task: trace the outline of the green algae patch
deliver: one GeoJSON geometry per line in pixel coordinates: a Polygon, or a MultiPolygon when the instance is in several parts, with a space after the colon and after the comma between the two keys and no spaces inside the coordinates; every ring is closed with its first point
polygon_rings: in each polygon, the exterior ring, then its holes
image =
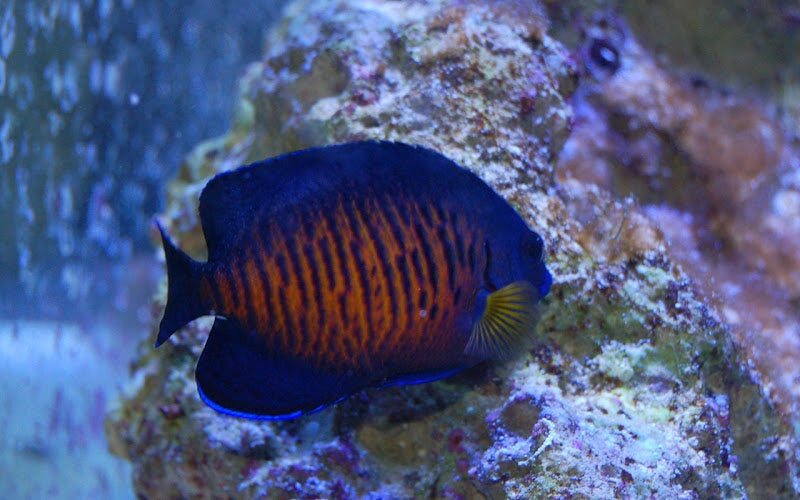
{"type": "Polygon", "coordinates": [[[651,346],[645,345],[624,345],[613,341],[602,347],[602,354],[595,359],[596,367],[598,373],[623,383],[629,382],[634,376],[643,374],[645,367],[645,358],[652,356],[654,350],[651,346]]]}

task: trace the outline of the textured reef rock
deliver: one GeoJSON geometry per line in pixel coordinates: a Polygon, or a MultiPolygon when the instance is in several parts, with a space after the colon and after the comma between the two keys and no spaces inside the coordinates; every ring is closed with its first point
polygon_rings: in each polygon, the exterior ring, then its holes
{"type": "Polygon", "coordinates": [[[800,71],[791,62],[794,55],[800,51],[800,8],[795,0],[730,0],[723,2],[712,0],[618,0],[613,2],[593,0],[573,0],[561,2],[546,2],[557,38],[572,46],[577,40],[582,24],[596,13],[613,11],[624,19],[641,46],[650,54],[657,54],[659,63],[685,73],[696,81],[709,81],[747,93],[757,90],[778,97],[787,85],[792,86],[800,82],[800,71]]]}
{"type": "Polygon", "coordinates": [[[765,378],[765,385],[788,415],[797,415],[800,404],[800,320],[796,305],[800,296],[800,160],[796,131],[783,126],[755,102],[686,81],[665,71],[646,53],[621,21],[599,16],[589,29],[581,51],[588,73],[575,99],[576,125],[559,161],[558,180],[590,182],[618,196],[634,195],[642,209],[671,242],[670,257],[682,265],[710,304],[714,304],[749,357],[765,378]]]}
{"type": "MultiPolygon", "coordinates": [[[[197,217],[197,196],[209,176],[249,161],[308,146],[370,138],[401,140],[434,148],[475,171],[505,197],[546,240],[548,265],[556,282],[544,304],[535,344],[513,362],[479,367],[436,383],[365,391],[319,413],[287,422],[253,422],[221,416],[204,406],[197,396],[192,372],[211,322],[201,319],[176,334],[157,352],[151,346],[165,299],[165,285],[153,304],[153,333],[142,346],[128,394],[105,422],[113,451],[133,461],[135,490],[143,497],[218,497],[266,495],[271,498],[535,497],[794,498],[800,491],[797,448],[789,419],[773,402],[735,340],[728,313],[675,260],[668,239],[648,212],[614,189],[607,166],[581,148],[592,146],[590,130],[570,140],[560,161],[556,163],[574,117],[566,100],[574,91],[579,66],[566,49],[546,33],[547,17],[536,2],[381,2],[374,0],[331,1],[299,1],[289,5],[284,22],[271,35],[268,52],[243,78],[234,127],[228,135],[197,147],[170,188],[170,203],[161,219],[184,249],[201,259],[205,248],[197,217]]],[[[593,48],[587,37],[587,51],[614,68],[623,49],[610,45],[593,48]]],[[[730,196],[743,203],[761,196],[729,180],[730,196]]],[[[702,176],[725,175],[727,166],[705,164],[698,152],[696,164],[710,170],[702,176]]],[[[771,176],[752,188],[757,191],[775,180],[771,176]]],[[[732,204],[723,194],[708,203],[732,204]]],[[[772,159],[767,143],[758,155],[772,159]]],[[[695,193],[713,185],[697,181],[695,193]]]]}
{"type": "Polygon", "coordinates": [[[655,0],[644,3],[634,0],[621,0],[619,9],[645,47],[651,48],[682,69],[737,88],[750,88],[754,86],[766,90],[773,89],[784,81],[798,81],[800,75],[790,62],[794,54],[800,51],[800,9],[794,0],[729,0],[725,2],[710,0],[655,0]]]}

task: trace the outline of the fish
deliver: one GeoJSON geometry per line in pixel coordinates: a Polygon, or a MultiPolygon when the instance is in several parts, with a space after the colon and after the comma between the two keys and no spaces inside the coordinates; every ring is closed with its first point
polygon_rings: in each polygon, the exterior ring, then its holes
{"type": "Polygon", "coordinates": [[[537,303],[547,295],[553,280],[543,261],[544,242],[509,204],[477,176],[434,150],[398,142],[363,141],[314,148],[286,154],[218,174],[206,184],[199,198],[199,215],[208,251],[207,262],[196,261],[176,246],[158,221],[167,269],[167,299],[155,346],[160,346],[176,331],[200,316],[216,317],[194,372],[201,400],[218,412],[241,418],[282,420],[316,412],[366,388],[421,383],[440,379],[485,361],[509,359],[533,334],[537,318],[537,303]]]}

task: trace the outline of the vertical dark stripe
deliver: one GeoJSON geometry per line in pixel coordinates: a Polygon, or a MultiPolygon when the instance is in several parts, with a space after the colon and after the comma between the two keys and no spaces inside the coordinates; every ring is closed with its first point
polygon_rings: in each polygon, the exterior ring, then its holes
{"type": "MultiPolygon", "coordinates": [[[[288,323],[287,312],[280,304],[280,299],[283,294],[284,286],[282,282],[275,272],[268,273],[271,278],[268,283],[269,287],[269,292],[267,300],[269,315],[269,328],[273,333],[272,343],[284,347],[287,345],[282,339],[288,335],[288,323]]],[[[273,258],[270,262],[274,262],[273,258]]]]}
{"type": "MultiPolygon", "coordinates": [[[[456,248],[458,264],[464,266],[466,265],[465,256],[466,258],[464,244],[470,233],[468,226],[465,229],[466,224],[459,226],[456,220],[456,216],[451,216],[451,225],[454,229],[455,235],[454,241],[456,248]],[[462,229],[462,231],[459,231],[455,228],[462,229]]],[[[469,269],[472,269],[471,264],[469,269]]]]}
{"type": "Polygon", "coordinates": [[[304,263],[304,270],[303,279],[308,282],[305,283],[307,313],[303,316],[307,316],[307,331],[303,333],[304,337],[318,338],[324,321],[324,309],[321,305],[322,301],[321,290],[317,261],[314,255],[315,237],[316,228],[313,221],[318,220],[318,211],[312,210],[304,214],[302,218],[302,237],[298,240],[303,242],[301,249],[301,258],[304,263]],[[310,311],[315,317],[316,322],[311,322],[310,311]]]}
{"type": "Polygon", "coordinates": [[[383,201],[384,210],[380,212],[385,218],[386,223],[383,227],[387,226],[392,242],[387,248],[395,250],[391,255],[387,254],[386,263],[393,268],[391,283],[396,293],[395,313],[393,319],[397,325],[387,337],[386,343],[391,348],[402,341],[413,321],[413,303],[412,296],[413,292],[410,281],[411,277],[408,265],[406,248],[409,246],[406,240],[411,240],[411,235],[405,236],[408,232],[408,226],[402,227],[402,218],[398,209],[398,205],[392,197],[388,196],[383,201]]]}
{"type": "Polygon", "coordinates": [[[373,274],[371,280],[364,279],[362,283],[368,315],[368,324],[367,339],[370,352],[376,351],[391,328],[394,317],[393,310],[395,302],[389,270],[386,261],[386,249],[380,234],[378,218],[382,216],[382,207],[377,205],[377,201],[370,192],[361,204],[355,207],[354,213],[364,234],[363,245],[365,252],[365,261],[368,260],[373,274]],[[386,290],[386,295],[379,295],[379,290],[386,290]]]}
{"type": "MultiPolygon", "coordinates": [[[[339,307],[340,313],[340,317],[342,325],[345,330],[349,329],[349,319],[346,313],[346,296],[347,292],[340,292],[337,297],[337,302],[339,307]]],[[[344,335],[348,332],[343,331],[339,333],[344,335]]]]}
{"type": "Polygon", "coordinates": [[[395,264],[399,274],[400,282],[402,285],[401,289],[403,290],[404,298],[403,304],[405,307],[406,318],[405,316],[405,326],[408,326],[413,316],[413,303],[411,298],[413,291],[411,287],[410,276],[406,257],[403,253],[395,257],[395,264]]]}
{"type": "Polygon", "coordinates": [[[237,261],[235,260],[225,267],[227,274],[230,287],[231,297],[233,301],[233,308],[234,312],[237,317],[242,307],[243,302],[241,280],[238,274],[238,268],[237,261]]]}
{"type": "Polygon", "coordinates": [[[256,330],[258,325],[257,306],[260,301],[258,295],[259,291],[256,282],[257,276],[251,276],[248,271],[247,267],[252,264],[252,255],[250,251],[244,251],[244,259],[240,259],[237,263],[237,269],[240,279],[240,286],[242,290],[243,301],[242,306],[244,310],[246,319],[246,329],[251,330],[256,330]]]}
{"type": "Polygon", "coordinates": [[[301,225],[302,231],[308,239],[307,241],[311,241],[315,233],[314,221],[317,217],[318,212],[315,210],[310,210],[302,216],[301,225]]]}
{"type": "Polygon", "coordinates": [[[285,328],[280,332],[281,336],[281,344],[287,354],[292,352],[293,337],[294,333],[291,329],[289,317],[291,317],[292,313],[289,307],[286,293],[277,294],[278,305],[283,312],[283,317],[287,319],[284,322],[285,328]]]}
{"type": "Polygon", "coordinates": [[[415,224],[414,227],[420,244],[422,248],[424,260],[425,260],[428,274],[428,282],[432,287],[433,294],[436,295],[438,290],[438,285],[436,271],[436,264],[433,256],[433,252],[428,239],[428,235],[419,224],[415,224]]]}
{"type": "Polygon", "coordinates": [[[349,354],[360,352],[368,335],[368,299],[365,297],[369,295],[364,278],[364,262],[360,246],[364,242],[364,237],[361,233],[359,224],[350,202],[342,200],[340,208],[343,219],[348,228],[348,233],[352,235],[348,242],[348,271],[354,286],[351,295],[351,300],[355,301],[358,314],[358,320],[347,336],[351,343],[352,350],[349,354]]]}
{"type": "MultiPolygon", "coordinates": [[[[352,330],[352,318],[348,314],[349,298],[352,294],[350,273],[348,269],[348,256],[344,242],[355,238],[347,224],[341,211],[341,200],[338,200],[336,205],[327,211],[323,212],[322,215],[329,227],[334,229],[331,240],[333,247],[334,265],[339,285],[336,289],[337,323],[340,327],[335,329],[336,338],[326,339],[326,343],[315,346],[315,350],[328,353],[328,356],[344,356],[348,351],[348,343],[350,334],[352,330]]],[[[330,330],[334,334],[334,329],[330,330]]]]}
{"type": "MultiPolygon", "coordinates": [[[[456,263],[455,258],[456,256],[453,243],[443,225],[439,225],[437,232],[439,240],[444,247],[445,262],[443,263],[446,267],[446,270],[448,282],[448,290],[452,291],[455,284],[456,263]]],[[[458,234],[455,238],[459,238],[458,234]]]]}
{"type": "MultiPolygon", "coordinates": [[[[416,285],[417,299],[414,304],[421,309],[427,309],[427,297],[432,296],[434,301],[438,299],[438,270],[437,263],[431,243],[431,239],[435,238],[434,225],[423,226],[427,207],[415,204],[409,207],[409,211],[414,219],[412,228],[416,245],[412,255],[412,260],[416,259],[415,266],[420,269],[416,285]],[[421,258],[422,264],[420,265],[420,253],[421,249],[421,258]]],[[[411,349],[417,349],[429,344],[430,340],[418,333],[410,337],[407,343],[411,349]]],[[[414,310],[414,319],[419,328],[422,323],[419,322],[419,311],[414,310]]]]}
{"type": "Polygon", "coordinates": [[[230,276],[229,266],[225,265],[218,268],[218,281],[222,287],[220,290],[224,305],[223,310],[225,311],[223,315],[228,315],[233,316],[235,313],[236,305],[233,288],[232,280],[230,276]]]}
{"type": "Polygon", "coordinates": [[[402,221],[398,220],[400,217],[395,204],[388,197],[385,201],[386,208],[391,210],[391,212],[387,212],[385,219],[387,223],[393,239],[395,247],[399,250],[404,248],[404,238],[402,229],[399,223],[402,221]]]}
{"type": "Polygon", "coordinates": [[[331,240],[334,236],[329,232],[326,232],[323,239],[319,240],[317,246],[320,253],[322,267],[328,283],[328,290],[333,290],[336,284],[332,259],[330,246],[331,240]]]}
{"type": "Polygon", "coordinates": [[[299,277],[302,284],[302,298],[304,302],[304,307],[298,313],[301,319],[302,331],[299,332],[302,338],[301,342],[303,346],[308,346],[316,336],[315,334],[318,330],[319,318],[319,313],[320,309],[315,300],[315,289],[318,293],[319,285],[313,277],[313,261],[307,258],[306,249],[309,236],[305,235],[300,238],[299,237],[296,244],[301,248],[295,248],[298,253],[298,259],[301,264],[301,273],[299,277]]]}
{"type": "Polygon", "coordinates": [[[262,292],[264,299],[266,321],[259,325],[259,333],[264,334],[269,331],[271,333],[277,325],[278,319],[275,313],[274,300],[277,298],[272,295],[272,284],[267,273],[266,255],[263,247],[259,241],[255,250],[254,257],[255,266],[259,275],[259,279],[262,285],[262,292]]]}
{"type": "Polygon", "coordinates": [[[418,307],[421,309],[426,309],[427,305],[427,292],[428,291],[423,288],[420,292],[418,300],[418,307]]]}
{"type": "Polygon", "coordinates": [[[213,299],[213,309],[215,314],[221,314],[221,312],[225,307],[225,301],[222,293],[220,287],[220,278],[221,274],[218,267],[214,272],[209,274],[213,277],[214,282],[210,286],[213,299]]]}
{"type": "Polygon", "coordinates": [[[301,278],[302,276],[302,264],[296,248],[297,240],[291,242],[287,241],[285,246],[286,250],[286,260],[288,263],[288,270],[291,278],[293,278],[298,289],[302,289],[303,285],[301,278]]]}
{"type": "Polygon", "coordinates": [[[448,223],[448,219],[442,206],[437,202],[432,202],[431,205],[435,211],[436,216],[437,220],[437,224],[441,224],[448,223]]]}
{"type": "Polygon", "coordinates": [[[313,215],[318,225],[314,243],[317,278],[323,275],[326,281],[324,288],[320,282],[317,286],[321,298],[319,303],[320,313],[320,327],[314,336],[314,342],[307,348],[308,352],[330,352],[330,346],[341,337],[341,321],[336,313],[338,305],[336,298],[337,289],[341,286],[341,279],[337,279],[336,271],[339,261],[334,259],[331,248],[335,245],[334,240],[339,237],[334,226],[330,222],[328,210],[323,207],[313,215]]]}
{"type": "Polygon", "coordinates": [[[278,267],[286,273],[284,282],[279,294],[281,307],[285,320],[285,328],[282,334],[282,340],[288,352],[297,354],[302,346],[296,341],[302,327],[298,321],[302,314],[297,307],[300,301],[301,286],[299,276],[299,265],[292,251],[292,246],[287,238],[291,237],[280,226],[276,226],[273,236],[273,240],[276,244],[277,258],[278,267]]]}
{"type": "Polygon", "coordinates": [[[271,254],[267,254],[263,248],[260,249],[264,271],[268,274],[269,294],[267,300],[270,313],[269,328],[271,332],[271,344],[279,347],[287,352],[290,342],[291,329],[289,316],[290,312],[286,306],[286,291],[290,285],[285,259],[285,246],[282,235],[277,226],[273,224],[265,231],[270,242],[271,254]]]}
{"type": "Polygon", "coordinates": [[[398,278],[392,275],[391,266],[388,260],[390,257],[385,244],[380,235],[375,233],[376,228],[370,226],[370,236],[375,244],[376,254],[376,263],[381,277],[380,284],[375,286],[375,293],[378,295],[385,290],[386,299],[388,306],[388,317],[384,317],[386,331],[389,331],[397,326],[396,316],[392,312],[397,306],[397,298],[394,287],[390,280],[398,278]]]}
{"type": "Polygon", "coordinates": [[[344,249],[342,245],[345,238],[352,238],[353,236],[346,233],[345,228],[339,227],[334,220],[330,219],[335,213],[329,212],[323,212],[323,217],[328,225],[333,231],[329,240],[333,246],[333,253],[336,263],[331,267],[335,270],[341,285],[342,291],[337,295],[338,315],[338,322],[341,326],[341,331],[337,332],[340,338],[346,336],[350,327],[350,322],[348,317],[346,296],[350,291],[350,279],[346,267],[346,257],[344,249]]]}
{"type": "Polygon", "coordinates": [[[426,227],[429,228],[435,227],[434,219],[430,202],[423,202],[419,211],[421,219],[426,227]]]}
{"type": "Polygon", "coordinates": [[[461,297],[462,292],[462,288],[461,286],[457,286],[454,291],[453,294],[453,303],[457,306],[459,302],[461,297]]]}
{"type": "Polygon", "coordinates": [[[341,279],[342,279],[345,290],[349,291],[351,287],[349,274],[346,271],[346,253],[343,244],[343,240],[354,238],[356,235],[350,234],[344,227],[337,227],[336,222],[328,218],[333,214],[327,213],[323,215],[329,227],[334,229],[330,239],[333,244],[333,250],[338,262],[338,266],[335,266],[341,279]]]}
{"type": "Polygon", "coordinates": [[[399,221],[403,226],[407,227],[411,227],[412,223],[413,222],[409,212],[409,201],[403,196],[396,197],[398,203],[392,203],[400,220],[399,221]]]}
{"type": "Polygon", "coordinates": [[[378,253],[378,263],[383,274],[389,311],[388,318],[386,318],[386,329],[382,338],[377,340],[376,349],[380,352],[384,343],[390,340],[392,333],[401,334],[401,324],[397,311],[407,300],[401,280],[401,274],[395,262],[394,255],[403,251],[403,241],[400,235],[402,234],[392,213],[387,211],[390,207],[388,200],[375,200],[375,206],[371,212],[374,219],[371,229],[378,253]],[[376,206],[381,202],[383,206],[376,206]]]}
{"type": "MultiPolygon", "coordinates": [[[[362,254],[361,245],[355,241],[350,241],[350,248],[356,267],[356,275],[360,288],[360,306],[362,313],[362,321],[361,342],[367,339],[371,330],[371,316],[374,312],[372,308],[373,304],[368,281],[366,277],[365,263],[362,254]]],[[[361,239],[362,245],[365,239],[361,239]]]]}
{"type": "Polygon", "coordinates": [[[304,257],[310,272],[311,281],[310,285],[313,291],[313,302],[310,306],[317,311],[317,323],[311,334],[317,337],[323,329],[325,322],[325,307],[323,307],[322,288],[322,284],[320,280],[318,267],[321,263],[315,257],[313,250],[313,244],[308,243],[304,245],[304,257]]]}
{"type": "Polygon", "coordinates": [[[419,252],[418,248],[413,248],[411,252],[411,260],[412,266],[414,270],[414,275],[420,283],[424,283],[426,277],[423,270],[420,259],[419,252]]]}
{"type": "Polygon", "coordinates": [[[286,262],[286,257],[281,253],[277,253],[274,259],[275,265],[280,275],[281,282],[286,286],[289,284],[289,279],[287,267],[286,262]]]}
{"type": "Polygon", "coordinates": [[[488,240],[484,240],[483,249],[484,247],[484,254],[483,279],[485,283],[486,283],[491,292],[495,290],[496,284],[492,283],[490,278],[489,269],[489,263],[492,262],[490,249],[488,240]]]}
{"type": "Polygon", "coordinates": [[[475,240],[470,239],[469,243],[468,256],[468,269],[474,273],[477,271],[476,266],[476,256],[477,248],[476,250],[475,240]]]}
{"type": "Polygon", "coordinates": [[[317,337],[320,307],[315,302],[315,291],[319,289],[318,284],[313,276],[313,257],[311,253],[310,244],[313,240],[314,234],[314,228],[312,224],[313,213],[304,212],[296,214],[300,222],[294,237],[293,244],[291,248],[292,256],[299,264],[297,276],[301,294],[299,298],[302,302],[303,307],[296,311],[299,320],[301,331],[297,333],[300,346],[298,351],[310,356],[308,348],[317,337]]]}
{"type": "MultiPolygon", "coordinates": [[[[309,284],[305,283],[303,275],[303,265],[297,246],[301,245],[302,235],[295,234],[294,241],[287,242],[288,259],[295,286],[290,290],[296,293],[295,297],[295,306],[300,306],[308,300],[308,293],[307,289],[309,284]]],[[[304,347],[308,342],[308,312],[302,307],[298,307],[290,312],[292,318],[296,326],[291,333],[292,340],[295,346],[292,351],[299,353],[304,351],[304,347]]]]}

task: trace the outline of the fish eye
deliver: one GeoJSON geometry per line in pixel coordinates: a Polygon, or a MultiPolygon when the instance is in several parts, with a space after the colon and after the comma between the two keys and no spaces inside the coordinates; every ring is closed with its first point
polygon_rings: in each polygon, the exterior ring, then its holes
{"type": "Polygon", "coordinates": [[[617,49],[612,45],[610,41],[603,39],[593,39],[589,50],[589,54],[592,64],[612,74],[616,72],[620,68],[621,64],[619,53],[617,49]]]}
{"type": "Polygon", "coordinates": [[[522,239],[521,251],[523,255],[528,257],[537,262],[541,261],[542,257],[544,241],[537,233],[531,232],[522,239]]]}

